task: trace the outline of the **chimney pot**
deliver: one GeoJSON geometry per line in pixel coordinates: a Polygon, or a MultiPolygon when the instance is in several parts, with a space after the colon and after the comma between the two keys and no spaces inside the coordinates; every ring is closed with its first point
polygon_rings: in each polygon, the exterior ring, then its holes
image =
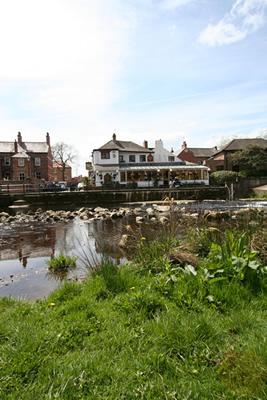
{"type": "Polygon", "coordinates": [[[116,141],[116,134],[114,132],[112,136],[113,141],[116,141]]]}
{"type": "Polygon", "coordinates": [[[184,142],[183,140],[182,149],[186,149],[187,148],[187,144],[185,140],[184,142]]]}
{"type": "Polygon", "coordinates": [[[15,140],[14,143],[14,150],[16,154],[18,151],[17,140],[15,140]]]}
{"type": "Polygon", "coordinates": [[[17,136],[17,140],[20,145],[22,142],[22,137],[21,132],[18,132],[17,136]]]}
{"type": "Polygon", "coordinates": [[[48,132],[46,134],[46,142],[49,147],[50,145],[50,136],[48,132]]]}

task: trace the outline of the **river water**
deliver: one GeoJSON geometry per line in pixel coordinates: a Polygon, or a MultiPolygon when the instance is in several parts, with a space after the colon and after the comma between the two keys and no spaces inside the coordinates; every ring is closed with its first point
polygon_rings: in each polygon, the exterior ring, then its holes
{"type": "MultiPolygon", "coordinates": [[[[118,243],[122,234],[126,232],[130,224],[135,235],[142,236],[141,230],[146,230],[145,235],[155,237],[161,229],[158,224],[145,224],[141,227],[136,225],[133,219],[125,217],[121,219],[103,221],[99,220],[88,223],[82,221],[78,218],[68,223],[46,224],[26,224],[14,226],[5,225],[0,227],[0,296],[9,296],[24,299],[36,299],[45,297],[61,284],[64,279],[79,280],[87,276],[91,266],[100,262],[103,257],[110,257],[117,263],[124,263],[126,255],[119,247],[118,243]],[[51,274],[48,269],[47,263],[50,258],[60,253],[77,256],[77,268],[63,277],[51,274]]],[[[204,202],[200,203],[190,203],[185,207],[189,207],[191,212],[202,211],[206,209],[235,209],[248,206],[247,203],[204,202]]],[[[250,203],[249,207],[263,207],[267,209],[267,201],[250,203]]],[[[187,227],[181,225],[181,236],[187,227]]]]}

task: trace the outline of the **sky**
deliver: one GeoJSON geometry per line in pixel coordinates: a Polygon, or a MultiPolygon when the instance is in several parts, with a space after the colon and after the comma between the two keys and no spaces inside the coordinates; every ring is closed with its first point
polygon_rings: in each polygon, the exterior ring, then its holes
{"type": "Polygon", "coordinates": [[[146,139],[152,147],[155,140],[162,139],[166,148],[180,149],[182,143],[185,139],[189,147],[208,147],[219,145],[228,138],[260,136],[267,128],[267,0],[7,0],[0,0],[0,140],[13,141],[20,130],[25,141],[44,141],[46,132],[50,133],[52,144],[62,141],[74,147],[77,156],[72,175],[85,174],[85,162],[90,160],[92,150],[109,141],[115,131],[118,139],[129,140],[142,144],[146,139]]]}

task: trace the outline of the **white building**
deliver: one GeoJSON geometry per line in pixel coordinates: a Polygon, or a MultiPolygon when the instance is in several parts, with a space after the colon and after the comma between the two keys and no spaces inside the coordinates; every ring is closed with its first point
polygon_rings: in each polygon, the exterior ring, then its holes
{"type": "Polygon", "coordinates": [[[92,161],[92,174],[96,187],[106,186],[147,187],[169,187],[169,183],[174,180],[178,181],[182,184],[209,184],[208,169],[206,166],[189,163],[183,161],[179,159],[175,155],[164,148],[162,140],[156,140],[154,148],[149,148],[146,140],[143,147],[130,141],[125,141],[117,140],[116,136],[114,133],[111,140],[98,149],[93,150],[92,161]]]}

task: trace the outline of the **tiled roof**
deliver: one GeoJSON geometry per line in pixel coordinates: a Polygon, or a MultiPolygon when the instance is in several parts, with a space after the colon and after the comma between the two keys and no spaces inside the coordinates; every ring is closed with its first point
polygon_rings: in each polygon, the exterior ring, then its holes
{"type": "Polygon", "coordinates": [[[0,144],[0,153],[14,153],[14,142],[7,142],[1,141],[0,144]]]}
{"type": "Polygon", "coordinates": [[[148,149],[144,147],[130,141],[112,140],[111,140],[99,148],[98,150],[117,150],[127,152],[136,152],[149,153],[152,152],[148,149]]]}
{"type": "MultiPolygon", "coordinates": [[[[23,151],[24,151],[32,153],[48,153],[49,147],[46,142],[24,142],[22,143],[23,151]]],[[[0,153],[14,153],[15,151],[14,141],[12,142],[1,142],[0,140],[0,153]]]]}
{"type": "Polygon", "coordinates": [[[199,157],[208,158],[214,155],[217,151],[215,148],[195,148],[189,147],[185,149],[184,148],[180,150],[179,154],[178,152],[178,158],[183,151],[187,149],[188,150],[193,153],[193,154],[195,157],[199,157]]]}
{"type": "Polygon", "coordinates": [[[223,150],[228,151],[241,150],[245,150],[250,147],[257,146],[263,148],[267,148],[267,140],[266,140],[262,138],[248,138],[246,139],[234,139],[224,147],[221,151],[223,150]]]}

